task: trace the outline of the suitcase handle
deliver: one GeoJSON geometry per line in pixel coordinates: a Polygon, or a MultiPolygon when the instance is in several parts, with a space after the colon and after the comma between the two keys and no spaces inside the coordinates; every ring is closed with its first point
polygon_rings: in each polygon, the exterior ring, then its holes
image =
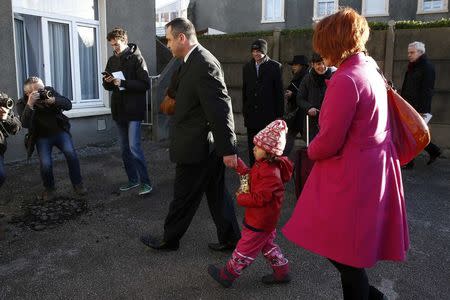
{"type": "Polygon", "coordinates": [[[306,145],[308,148],[309,144],[309,116],[310,115],[306,114],[306,145]]]}

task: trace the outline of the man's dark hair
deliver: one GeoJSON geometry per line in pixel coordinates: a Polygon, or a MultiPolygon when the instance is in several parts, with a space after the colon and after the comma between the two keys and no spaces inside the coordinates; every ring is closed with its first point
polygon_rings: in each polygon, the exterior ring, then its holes
{"type": "Polygon", "coordinates": [[[323,61],[323,59],[321,55],[317,53],[314,52],[312,55],[311,60],[312,63],[318,63],[323,61]]]}
{"type": "Polygon", "coordinates": [[[164,26],[167,30],[170,26],[173,37],[178,37],[179,34],[183,33],[186,37],[187,39],[192,41],[196,39],[196,35],[195,28],[191,21],[185,18],[176,18],[171,21],[164,26]]]}
{"type": "Polygon", "coordinates": [[[127,31],[119,27],[117,27],[115,28],[107,34],[107,41],[110,41],[114,39],[117,40],[125,41],[128,39],[127,32],[127,31]]]}

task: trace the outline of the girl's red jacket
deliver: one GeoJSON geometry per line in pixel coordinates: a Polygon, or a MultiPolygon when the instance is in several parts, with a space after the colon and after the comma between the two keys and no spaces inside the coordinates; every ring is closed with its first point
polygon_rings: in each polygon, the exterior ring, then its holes
{"type": "Polygon", "coordinates": [[[238,162],[238,166],[236,170],[239,175],[249,174],[250,192],[238,194],[237,201],[239,205],[245,207],[244,223],[254,229],[264,231],[272,231],[276,226],[280,215],[285,189],[284,184],[291,179],[293,168],[293,164],[286,156],[278,157],[271,161],[267,160],[256,161],[254,165],[250,170],[239,157],[238,162]]]}

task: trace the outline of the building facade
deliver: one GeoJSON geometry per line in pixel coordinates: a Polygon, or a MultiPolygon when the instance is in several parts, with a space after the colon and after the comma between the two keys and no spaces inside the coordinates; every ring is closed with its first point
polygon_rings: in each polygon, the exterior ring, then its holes
{"type": "Polygon", "coordinates": [[[198,0],[191,0],[193,21],[199,30],[209,27],[228,33],[238,32],[271,30],[277,28],[283,29],[306,28],[311,27],[313,22],[333,13],[341,6],[350,6],[365,15],[369,21],[377,21],[386,22],[390,20],[416,20],[427,21],[450,17],[448,9],[448,0],[328,0],[224,0],[220,1],[198,0]]]}
{"type": "MultiPolygon", "coordinates": [[[[108,143],[115,137],[109,102],[109,95],[101,85],[101,72],[105,69],[107,58],[113,54],[106,39],[106,33],[118,25],[128,31],[129,41],[137,44],[146,60],[151,74],[156,74],[155,33],[155,10],[154,1],[150,0],[133,1],[133,6],[126,1],[114,0],[42,0],[38,1],[28,0],[7,0],[0,3],[0,33],[5,44],[11,47],[0,47],[0,55],[2,59],[0,66],[0,89],[16,100],[23,95],[22,89],[23,83],[29,76],[37,76],[43,79],[44,83],[51,86],[72,101],[73,109],[64,113],[71,119],[73,136],[76,147],[99,143],[108,143]]],[[[6,161],[20,160],[25,158],[23,142],[24,129],[22,134],[8,138],[9,149],[6,154],[6,161]]]]}
{"type": "Polygon", "coordinates": [[[178,17],[187,17],[187,13],[189,2],[189,0],[175,0],[161,4],[156,1],[156,13],[155,17],[156,27],[156,34],[159,36],[165,36],[165,25],[172,20],[178,17]]]}

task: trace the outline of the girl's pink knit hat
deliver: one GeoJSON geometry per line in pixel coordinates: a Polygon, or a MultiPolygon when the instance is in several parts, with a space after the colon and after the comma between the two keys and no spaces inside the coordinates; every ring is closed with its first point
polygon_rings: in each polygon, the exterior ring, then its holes
{"type": "Polygon", "coordinates": [[[254,145],[259,147],[268,152],[277,156],[282,156],[286,143],[286,136],[288,129],[286,124],[284,120],[275,120],[268,125],[256,135],[253,140],[254,145]]]}

